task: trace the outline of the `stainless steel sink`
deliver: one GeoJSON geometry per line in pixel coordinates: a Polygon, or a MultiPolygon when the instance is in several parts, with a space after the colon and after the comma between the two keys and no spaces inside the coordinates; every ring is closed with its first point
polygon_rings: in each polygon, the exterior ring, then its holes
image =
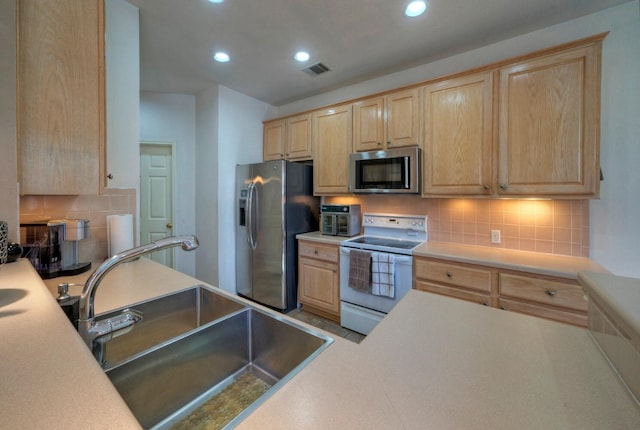
{"type": "Polygon", "coordinates": [[[128,332],[110,340],[103,345],[103,367],[107,369],[124,360],[182,334],[186,333],[203,325],[244,308],[243,304],[216,293],[204,286],[195,286],[188,289],[105,313],[96,316],[96,320],[100,320],[118,315],[126,308],[134,309],[143,313],[143,320],[128,332]]]}
{"type": "Polygon", "coordinates": [[[107,375],[140,423],[145,428],[193,428],[204,423],[215,428],[235,425],[333,342],[331,338],[293,323],[278,315],[269,314],[251,306],[245,307],[194,330],[177,336],[161,345],[150,349],[106,370],[107,375]]]}

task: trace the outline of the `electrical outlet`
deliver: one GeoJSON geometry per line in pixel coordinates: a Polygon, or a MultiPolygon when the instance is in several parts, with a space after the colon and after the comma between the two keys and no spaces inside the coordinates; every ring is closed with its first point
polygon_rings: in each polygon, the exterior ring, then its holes
{"type": "Polygon", "coordinates": [[[502,243],[501,242],[501,231],[499,230],[491,230],[491,243],[496,244],[502,243]]]}

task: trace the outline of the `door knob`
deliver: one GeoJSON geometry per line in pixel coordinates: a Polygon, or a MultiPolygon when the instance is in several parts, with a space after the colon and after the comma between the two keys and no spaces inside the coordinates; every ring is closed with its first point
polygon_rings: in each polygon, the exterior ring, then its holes
{"type": "Polygon", "coordinates": [[[173,228],[173,224],[171,223],[167,223],[166,226],[168,228],[173,228]]]}

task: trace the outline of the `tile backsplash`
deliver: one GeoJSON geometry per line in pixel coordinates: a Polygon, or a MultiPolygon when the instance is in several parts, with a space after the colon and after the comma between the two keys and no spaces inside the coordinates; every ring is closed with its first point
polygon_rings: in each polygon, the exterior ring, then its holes
{"type": "Polygon", "coordinates": [[[346,204],[360,204],[362,212],[372,212],[406,214],[428,214],[429,240],[487,246],[573,256],[589,257],[589,204],[587,200],[461,199],[424,199],[418,196],[382,195],[365,195],[354,197],[327,197],[323,200],[327,203],[346,204]],[[501,230],[501,244],[493,244],[490,240],[490,230],[501,230]]]}
{"type": "Polygon", "coordinates": [[[134,227],[136,224],[135,219],[137,200],[135,189],[105,189],[104,194],[100,195],[54,196],[26,195],[20,197],[20,221],[25,222],[65,218],[72,219],[89,219],[90,234],[88,238],[79,242],[80,261],[91,261],[95,262],[102,261],[107,258],[107,237],[106,216],[114,214],[134,214],[134,227]]]}

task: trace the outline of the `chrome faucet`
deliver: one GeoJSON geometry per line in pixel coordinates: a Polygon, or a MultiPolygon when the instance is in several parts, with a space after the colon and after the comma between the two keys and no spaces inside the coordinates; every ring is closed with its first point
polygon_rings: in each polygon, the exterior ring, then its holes
{"type": "Polygon", "coordinates": [[[86,282],[80,297],[79,306],[78,330],[80,335],[102,365],[103,360],[104,344],[109,340],[126,333],[132,329],[134,325],[142,321],[142,313],[132,309],[126,309],[118,316],[95,322],[94,300],[97,289],[100,283],[109,272],[119,264],[130,261],[148,253],[172,247],[181,246],[183,250],[188,251],[195,250],[200,244],[195,236],[171,236],[134,248],[117,253],[99,266],[90,276],[86,282]]]}

